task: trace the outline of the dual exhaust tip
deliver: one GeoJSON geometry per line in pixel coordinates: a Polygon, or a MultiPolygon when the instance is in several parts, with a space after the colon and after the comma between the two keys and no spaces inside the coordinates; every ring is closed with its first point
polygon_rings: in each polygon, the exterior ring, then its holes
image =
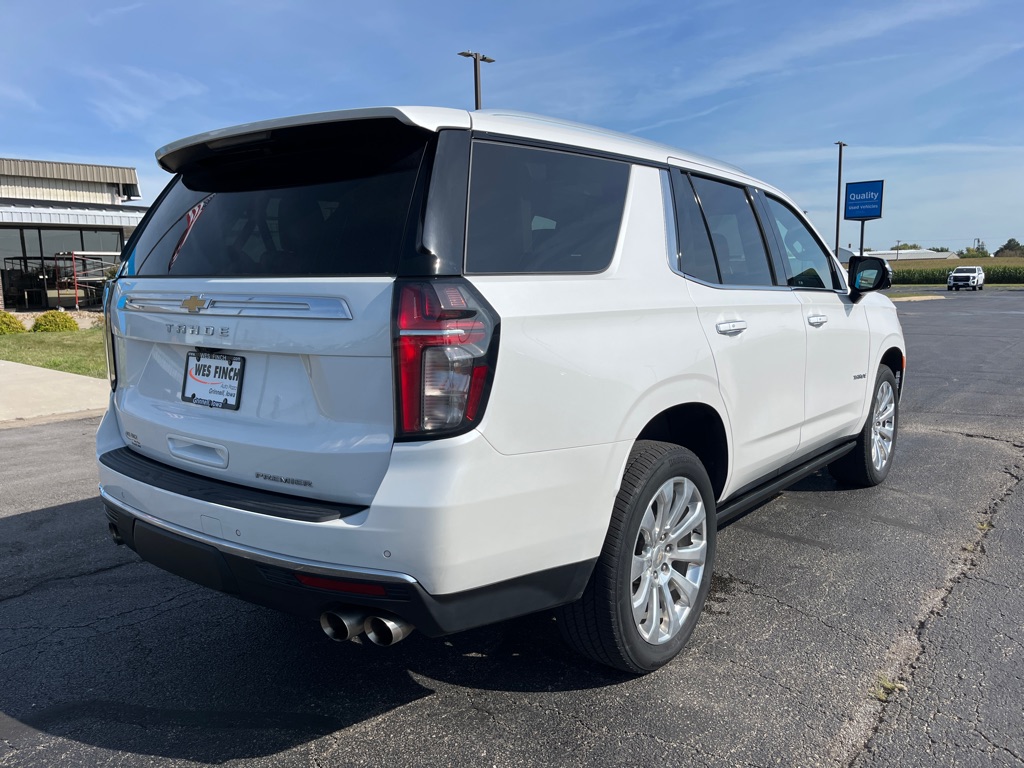
{"type": "Polygon", "coordinates": [[[378,616],[370,616],[358,612],[338,610],[327,610],[320,615],[320,623],[323,630],[330,639],[339,642],[349,641],[364,633],[370,641],[379,646],[387,647],[396,644],[410,635],[414,629],[413,625],[401,619],[378,616]]]}

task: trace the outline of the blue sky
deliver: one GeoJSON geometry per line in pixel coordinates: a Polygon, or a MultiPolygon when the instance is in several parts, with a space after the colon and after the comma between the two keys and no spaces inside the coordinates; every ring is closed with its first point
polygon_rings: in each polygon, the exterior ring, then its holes
{"type": "MultiPolygon", "coordinates": [[[[0,0],[0,156],[136,166],[147,204],[169,179],[152,158],[155,148],[180,137],[227,125],[290,114],[386,104],[420,104],[472,108],[472,62],[455,55],[468,47],[497,59],[483,66],[483,106],[537,112],[631,133],[732,162],[788,192],[805,210],[830,245],[835,235],[837,140],[845,140],[844,181],[886,179],[884,219],[867,223],[866,246],[884,250],[899,240],[960,249],[981,237],[992,250],[1010,238],[1024,239],[1024,0],[833,0],[687,0],[655,3],[596,0],[503,3],[292,0],[206,0],[193,4],[137,0],[0,0]]],[[[859,224],[843,222],[841,243],[858,245],[859,224]]]]}

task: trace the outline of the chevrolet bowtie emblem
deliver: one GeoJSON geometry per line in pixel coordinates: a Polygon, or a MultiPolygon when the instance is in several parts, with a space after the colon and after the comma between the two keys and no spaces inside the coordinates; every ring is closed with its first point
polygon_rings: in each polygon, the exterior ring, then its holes
{"type": "Polygon", "coordinates": [[[202,309],[206,308],[209,304],[209,300],[194,295],[182,301],[180,306],[185,309],[190,313],[197,313],[202,309]]]}

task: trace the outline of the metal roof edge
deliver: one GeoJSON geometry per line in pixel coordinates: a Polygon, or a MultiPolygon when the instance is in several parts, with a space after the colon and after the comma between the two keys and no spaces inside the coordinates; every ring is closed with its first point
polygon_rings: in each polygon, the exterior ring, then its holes
{"type": "Polygon", "coordinates": [[[33,178],[55,179],[88,182],[127,184],[138,186],[137,173],[135,167],[104,165],[58,161],[31,160],[0,157],[0,175],[33,178]]]}

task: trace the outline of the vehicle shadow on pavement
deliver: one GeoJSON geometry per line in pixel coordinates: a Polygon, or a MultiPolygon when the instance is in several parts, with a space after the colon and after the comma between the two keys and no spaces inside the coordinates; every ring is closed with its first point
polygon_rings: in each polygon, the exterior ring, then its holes
{"type": "Polygon", "coordinates": [[[81,754],[86,764],[98,749],[212,763],[270,755],[310,742],[427,697],[443,685],[506,691],[576,690],[613,685],[627,678],[581,660],[562,645],[551,614],[540,614],[436,640],[417,634],[392,648],[379,648],[367,642],[334,643],[325,637],[318,625],[249,604],[171,576],[108,541],[102,505],[92,499],[0,518],[0,652],[6,683],[0,687],[0,751],[54,748],[53,755],[81,754]]]}

